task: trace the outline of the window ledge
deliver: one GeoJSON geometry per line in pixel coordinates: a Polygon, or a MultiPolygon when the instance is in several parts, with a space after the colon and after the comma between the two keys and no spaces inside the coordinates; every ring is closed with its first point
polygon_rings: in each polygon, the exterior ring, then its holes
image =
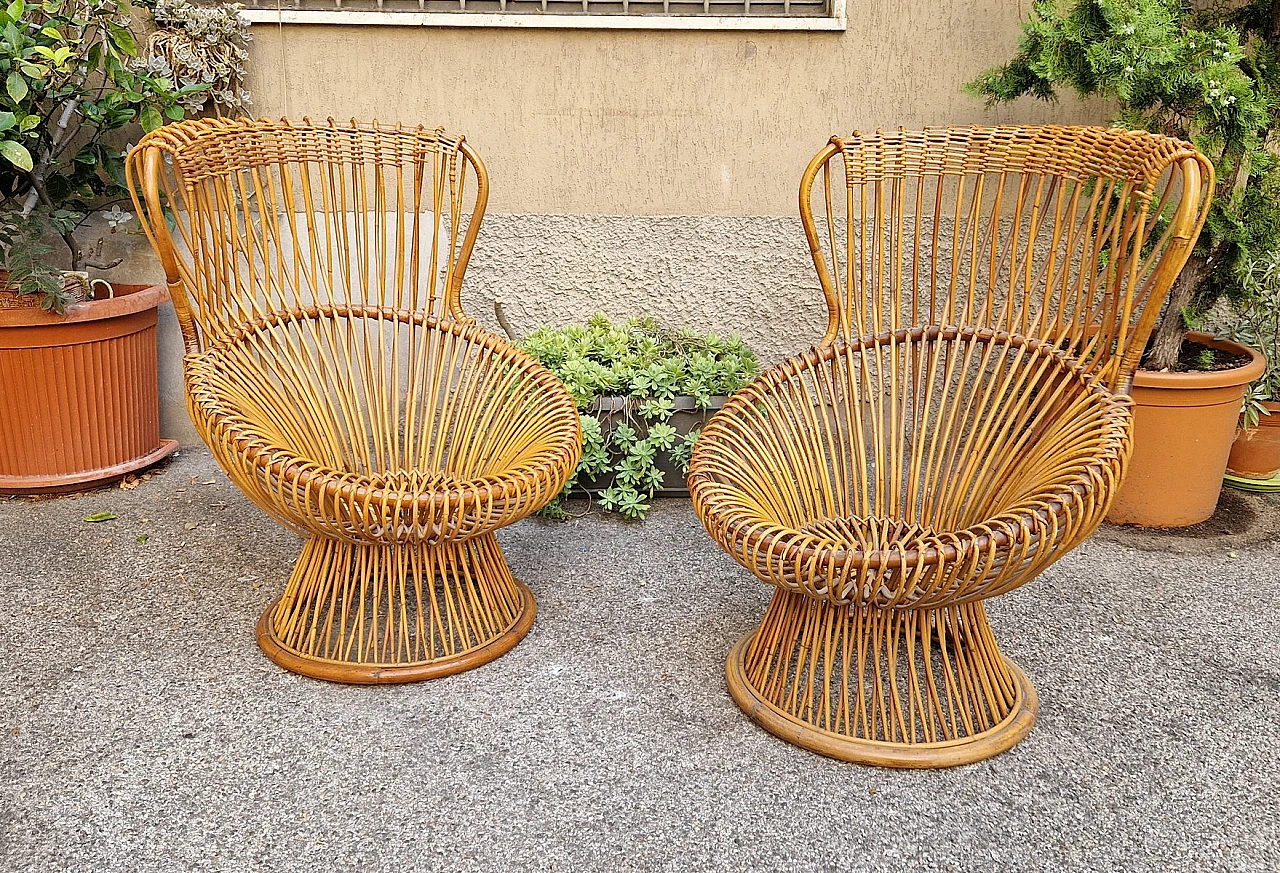
{"type": "Polygon", "coordinates": [[[241,9],[240,15],[252,24],[382,25],[429,27],[474,27],[671,30],[806,31],[843,31],[847,29],[843,1],[834,2],[838,14],[834,16],[791,17],[622,15],[584,14],[405,12],[265,9],[261,8],[241,9]]]}

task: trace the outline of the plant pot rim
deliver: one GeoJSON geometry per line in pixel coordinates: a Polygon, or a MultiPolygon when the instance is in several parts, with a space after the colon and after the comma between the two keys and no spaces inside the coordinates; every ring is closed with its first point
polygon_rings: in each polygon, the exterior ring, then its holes
{"type": "Polygon", "coordinates": [[[38,308],[29,308],[0,310],[0,327],[26,327],[88,322],[119,317],[155,308],[169,299],[168,290],[162,285],[151,285],[135,291],[127,291],[110,299],[86,301],[69,306],[64,314],[48,312],[38,308]]]}
{"type": "Polygon", "coordinates": [[[1139,370],[1134,374],[1134,387],[1181,390],[1191,390],[1233,387],[1250,383],[1262,376],[1266,368],[1266,358],[1262,353],[1248,346],[1228,340],[1217,338],[1210,334],[1197,331],[1188,331],[1185,335],[1187,339],[1218,350],[1250,357],[1249,361],[1241,366],[1219,371],[1163,372],[1139,370]]]}

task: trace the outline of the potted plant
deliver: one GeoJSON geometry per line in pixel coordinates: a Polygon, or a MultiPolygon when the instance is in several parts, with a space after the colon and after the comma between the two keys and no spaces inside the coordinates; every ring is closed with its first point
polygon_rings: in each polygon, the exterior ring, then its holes
{"type": "Polygon", "coordinates": [[[1195,4],[1178,0],[1034,0],[1016,57],[973,81],[968,88],[994,105],[1028,94],[1050,101],[1061,88],[1111,101],[1118,107],[1115,124],[1189,140],[1214,163],[1217,175],[1211,211],[1192,257],[1176,283],[1146,350],[1132,390],[1135,403],[1134,450],[1127,477],[1107,518],[1113,522],[1170,528],[1197,523],[1213,514],[1247,385],[1264,373],[1263,356],[1239,343],[1188,330],[1224,296],[1242,304],[1247,298],[1249,266],[1280,248],[1280,176],[1271,143],[1280,73],[1280,0],[1195,4]]]}
{"type": "Polygon", "coordinates": [[[519,344],[563,381],[579,406],[584,438],[582,460],[560,499],[543,512],[553,517],[564,517],[563,498],[576,488],[604,508],[632,519],[643,519],[654,495],[688,494],[684,486],[691,451],[703,424],[734,393],[759,374],[758,360],[739,338],[664,329],[653,318],[638,318],[619,324],[598,313],[584,325],[538,329],[519,344]]]}
{"type": "Polygon", "coordinates": [[[1253,382],[1246,397],[1239,428],[1228,459],[1227,470],[1229,474],[1244,480],[1270,480],[1280,475],[1280,252],[1272,252],[1252,265],[1244,275],[1245,303],[1235,306],[1223,329],[1228,338],[1262,352],[1268,364],[1262,377],[1253,382]]]}
{"type": "Polygon", "coordinates": [[[46,309],[62,306],[64,302],[64,279],[61,272],[49,266],[49,257],[55,250],[44,242],[45,229],[40,221],[14,212],[0,213],[0,309],[39,307],[46,309]]]}
{"type": "MultiPolygon", "coordinates": [[[[133,217],[119,207],[127,198],[123,168],[127,134],[138,127],[146,131],[228,97],[219,87],[235,70],[184,68],[185,79],[175,73],[158,39],[143,42],[138,24],[146,16],[117,0],[15,0],[0,9],[0,256],[0,486],[0,494],[81,487],[119,477],[168,455],[177,444],[160,438],[156,354],[157,307],[168,297],[164,288],[91,280],[87,271],[112,269],[121,262],[101,262],[102,238],[90,245],[84,237],[87,219],[97,209],[112,233],[133,217]],[[60,240],[61,254],[46,243],[60,240]]],[[[184,58],[223,50],[218,44],[208,42],[182,52],[184,58]]],[[[184,26],[173,18],[167,27],[184,26]]]]}

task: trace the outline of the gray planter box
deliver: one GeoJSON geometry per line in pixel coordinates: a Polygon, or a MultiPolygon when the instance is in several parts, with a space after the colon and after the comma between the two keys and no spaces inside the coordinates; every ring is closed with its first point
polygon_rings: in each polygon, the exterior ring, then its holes
{"type": "MultiPolygon", "coordinates": [[[[681,437],[705,424],[727,401],[729,397],[719,396],[712,397],[710,407],[704,410],[697,408],[693,397],[678,396],[674,399],[675,411],[669,421],[681,437]]],[[[626,420],[625,413],[630,398],[618,396],[599,397],[585,411],[599,418],[606,438],[610,436],[619,422],[626,420]]],[[[664,474],[664,486],[654,495],[665,497],[687,497],[689,493],[684,475],[666,452],[659,452],[655,464],[664,474]]],[[[612,477],[603,477],[579,482],[574,488],[574,493],[597,492],[610,486],[612,477]]],[[[643,439],[646,434],[645,421],[637,414],[632,414],[631,423],[643,439]]]]}

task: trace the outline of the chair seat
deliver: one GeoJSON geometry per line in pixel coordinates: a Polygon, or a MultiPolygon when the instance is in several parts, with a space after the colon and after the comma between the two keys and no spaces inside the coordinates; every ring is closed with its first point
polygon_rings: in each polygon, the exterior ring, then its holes
{"type": "Polygon", "coordinates": [[[930,537],[937,536],[932,530],[916,523],[890,518],[848,516],[818,519],[800,526],[800,532],[817,536],[833,543],[863,543],[874,549],[883,550],[896,549],[910,551],[921,549],[930,537]]]}
{"type": "Polygon", "coordinates": [[[487,533],[536,511],[562,489],[575,465],[579,427],[573,401],[555,378],[528,356],[473,324],[427,320],[406,313],[371,315],[330,310],[274,319],[185,361],[191,412],[205,427],[217,458],[260,507],[299,531],[359,542],[429,544],[464,539],[487,533]],[[345,352],[332,352],[330,335],[368,339],[347,344],[345,352]]]}
{"type": "Polygon", "coordinates": [[[1092,532],[1110,504],[1084,499],[1100,489],[1109,495],[1127,454],[1130,401],[1092,382],[1074,361],[1047,344],[1010,334],[933,327],[812,349],[767,371],[726,405],[703,430],[691,469],[691,493],[709,530],[739,563],[782,588],[838,604],[895,608],[931,608],[991,597],[1017,587],[1054,559],[1060,547],[1092,532]],[[896,401],[885,402],[890,381],[903,389],[896,401]]]}

